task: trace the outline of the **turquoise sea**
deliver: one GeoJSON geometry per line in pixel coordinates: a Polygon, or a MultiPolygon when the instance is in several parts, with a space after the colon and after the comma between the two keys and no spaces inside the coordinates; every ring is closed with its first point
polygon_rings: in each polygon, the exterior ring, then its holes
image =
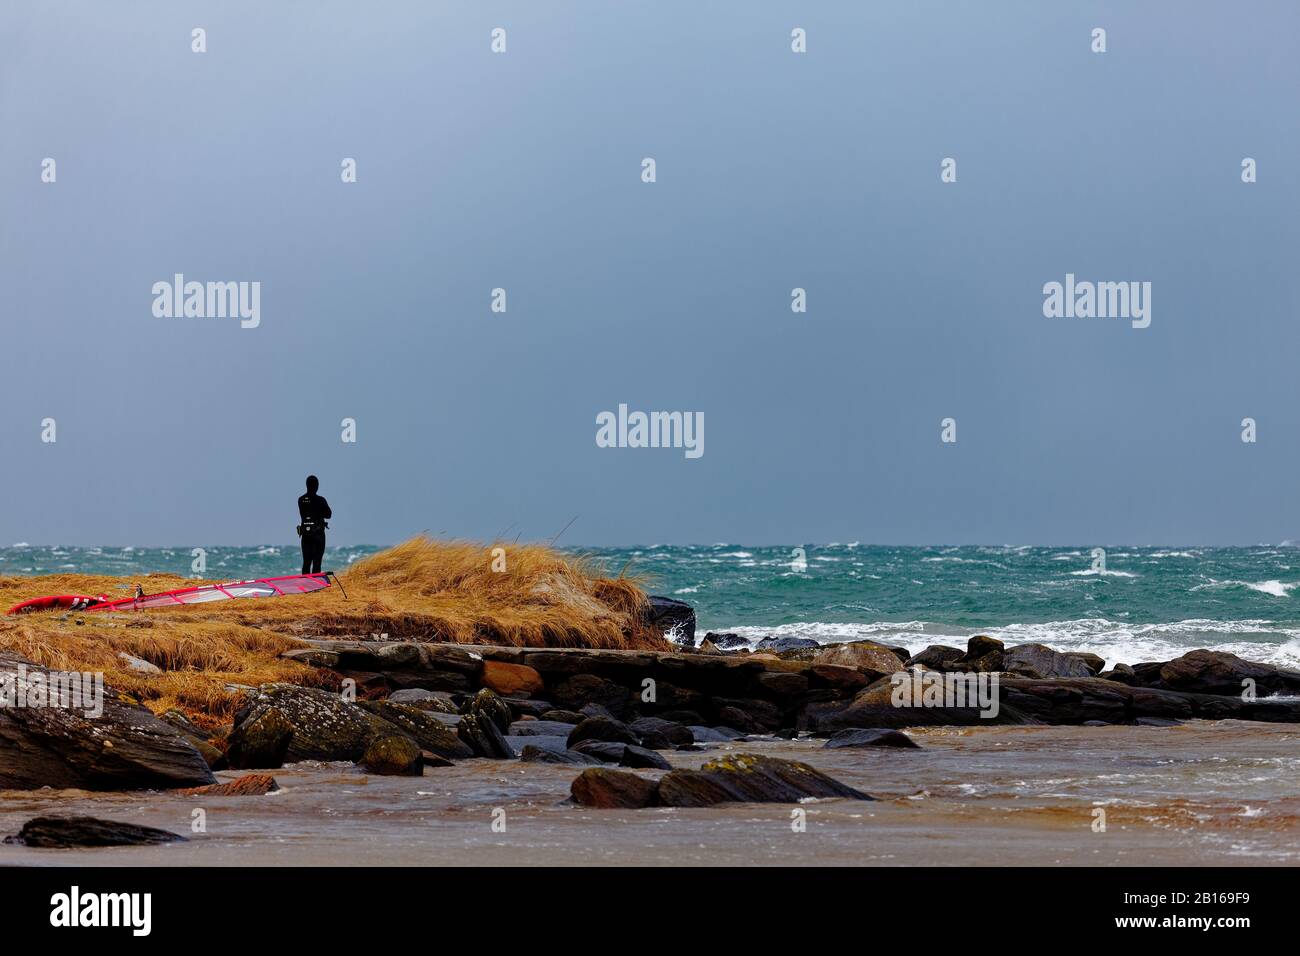
{"type": "MultiPolygon", "coordinates": [[[[1094,651],[1113,663],[1168,659],[1196,647],[1222,648],[1252,659],[1300,667],[1300,548],[1287,545],[1234,548],[1106,548],[1103,565],[1092,547],[888,547],[851,544],[790,546],[703,545],[568,549],[594,558],[613,574],[626,567],[652,590],[690,603],[697,609],[701,630],[734,631],[755,642],[765,636],[801,636],[831,642],[868,637],[917,649],[929,643],[962,643],[972,633],[990,633],[1012,643],[1038,641],[1061,649],[1094,651]]],[[[101,573],[129,576],[154,571],[191,575],[191,549],[80,548],[19,545],[0,549],[0,574],[101,573]]],[[[206,548],[207,576],[234,580],[298,571],[299,553],[296,545],[206,548]]],[[[328,550],[324,568],[342,570],[377,547],[341,547],[328,550]]]]}

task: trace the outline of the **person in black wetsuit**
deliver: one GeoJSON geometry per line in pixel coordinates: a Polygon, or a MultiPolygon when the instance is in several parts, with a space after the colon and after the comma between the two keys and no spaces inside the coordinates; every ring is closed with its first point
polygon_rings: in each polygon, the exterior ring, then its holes
{"type": "Polygon", "coordinates": [[[327,520],[332,517],[331,510],[325,498],[317,494],[319,482],[316,476],[312,475],[306,478],[307,493],[297,499],[301,522],[299,529],[301,535],[303,559],[302,574],[319,573],[326,545],[327,520]]]}

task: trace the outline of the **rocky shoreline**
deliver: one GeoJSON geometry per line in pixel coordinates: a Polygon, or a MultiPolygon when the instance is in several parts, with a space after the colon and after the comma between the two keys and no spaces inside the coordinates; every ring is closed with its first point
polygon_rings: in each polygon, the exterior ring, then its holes
{"type": "MultiPolygon", "coordinates": [[[[1039,644],[1008,647],[987,636],[972,637],[965,649],[937,645],[914,651],[867,641],[832,645],[787,638],[724,651],[732,637],[709,633],[697,648],[688,630],[678,648],[666,651],[512,647],[383,640],[310,640],[283,656],[334,675],[336,690],[277,683],[243,689],[243,702],[229,725],[209,734],[175,711],[156,717],[131,699],[107,689],[103,713],[92,717],[61,706],[0,708],[0,787],[15,790],[51,787],[97,791],[164,790],[221,796],[264,794],[276,790],[275,778],[263,772],[218,784],[213,770],[267,771],[304,761],[349,761],[367,775],[420,776],[459,761],[481,759],[573,767],[572,802],[591,807],[704,806],[728,802],[797,802],[810,797],[872,798],[805,764],[747,751],[710,759],[697,770],[676,769],[666,755],[705,751],[724,744],[825,737],[827,748],[917,748],[902,728],[996,725],[1168,726],[1194,719],[1300,723],[1300,673],[1209,650],[1195,650],[1174,660],[1110,668],[1096,655],[1061,653],[1039,644]],[[939,686],[948,678],[983,681],[992,697],[981,704],[937,698],[916,706],[899,706],[899,683],[926,680],[939,686]],[[661,777],[641,777],[640,770],[665,771],[661,777]]],[[[9,653],[0,655],[0,679],[39,681],[45,669],[9,653]]],[[[103,840],[104,827],[82,821],[72,828],[103,840]]],[[[41,821],[41,838],[54,845],[50,822],[41,821]]]]}

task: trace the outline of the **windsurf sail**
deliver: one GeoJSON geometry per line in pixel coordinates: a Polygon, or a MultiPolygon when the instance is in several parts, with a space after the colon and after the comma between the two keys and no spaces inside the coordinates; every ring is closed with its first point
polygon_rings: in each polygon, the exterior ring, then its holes
{"type": "Polygon", "coordinates": [[[264,597],[311,593],[331,586],[334,576],[333,572],[311,573],[187,587],[164,592],[112,600],[82,596],[60,596],[53,598],[38,598],[26,601],[9,609],[8,614],[18,614],[32,611],[68,608],[90,612],[134,610],[190,605],[230,599],[264,597]]]}

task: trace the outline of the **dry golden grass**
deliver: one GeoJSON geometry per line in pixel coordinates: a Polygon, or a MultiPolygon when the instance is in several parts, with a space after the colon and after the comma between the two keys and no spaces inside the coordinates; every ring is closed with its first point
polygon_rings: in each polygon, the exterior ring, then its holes
{"type": "MultiPolygon", "coordinates": [[[[309,595],[224,601],[183,607],[114,613],[54,612],[0,618],[0,646],[57,670],[102,671],[108,684],[141,700],[157,713],[175,706],[210,726],[230,716],[237,693],[228,686],[280,681],[320,686],[336,682],[336,676],[278,657],[283,651],[301,645],[300,637],[359,637],[383,633],[391,638],[544,647],[667,648],[662,638],[642,623],[647,596],[633,579],[600,577],[587,561],[564,556],[546,546],[441,542],[419,537],[360,561],[339,575],[348,598],[336,587],[309,595]],[[165,673],[146,676],[130,669],[119,657],[120,651],[151,662],[165,673]],[[493,546],[505,548],[506,571],[491,571],[493,546]]],[[[49,575],[36,577],[0,577],[0,608],[49,593],[128,596],[137,579],[84,575],[49,575]]],[[[200,583],[170,575],[148,575],[137,580],[149,594],[200,583]]]]}

